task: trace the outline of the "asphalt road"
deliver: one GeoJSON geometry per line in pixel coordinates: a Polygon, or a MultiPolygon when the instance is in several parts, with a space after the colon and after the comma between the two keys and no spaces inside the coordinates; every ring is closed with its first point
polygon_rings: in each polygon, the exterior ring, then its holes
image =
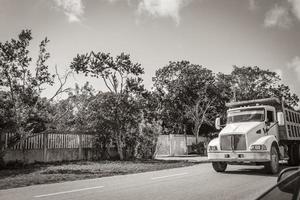
{"type": "Polygon", "coordinates": [[[276,176],[265,175],[261,166],[228,166],[226,173],[216,173],[212,168],[210,163],[206,163],[188,167],[136,174],[92,179],[52,184],[39,185],[5,190],[0,190],[0,200],[82,200],[97,200],[101,199],[106,200],[175,200],[204,200],[225,199],[232,200],[253,199],[276,183],[276,176]]]}

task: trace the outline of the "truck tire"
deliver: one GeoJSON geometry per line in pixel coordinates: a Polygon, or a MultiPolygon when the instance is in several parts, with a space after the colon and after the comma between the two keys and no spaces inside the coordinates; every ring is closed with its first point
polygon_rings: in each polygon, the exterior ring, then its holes
{"type": "Polygon", "coordinates": [[[265,168],[268,173],[273,174],[277,174],[279,171],[279,154],[277,146],[274,144],[272,144],[270,152],[270,157],[271,161],[266,163],[265,164],[265,168]]]}
{"type": "Polygon", "coordinates": [[[300,160],[299,157],[300,156],[299,149],[300,151],[299,146],[299,144],[292,144],[288,146],[288,153],[289,157],[288,164],[290,166],[295,166],[299,165],[300,160]]]}
{"type": "Polygon", "coordinates": [[[299,144],[292,144],[288,146],[288,154],[289,158],[288,163],[289,166],[295,166],[299,165],[300,160],[299,157],[300,156],[299,151],[299,144]]]}
{"type": "Polygon", "coordinates": [[[224,172],[225,171],[227,167],[227,163],[225,162],[212,162],[212,165],[215,171],[218,172],[224,172]]]}

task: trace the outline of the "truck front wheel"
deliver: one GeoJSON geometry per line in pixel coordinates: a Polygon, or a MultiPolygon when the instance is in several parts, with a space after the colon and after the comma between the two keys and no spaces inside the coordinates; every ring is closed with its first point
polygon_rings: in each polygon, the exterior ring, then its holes
{"type": "Polygon", "coordinates": [[[224,172],[225,171],[227,167],[227,163],[225,162],[212,162],[212,165],[215,171],[218,172],[224,172]]]}
{"type": "Polygon", "coordinates": [[[271,147],[270,153],[270,157],[271,161],[266,163],[265,166],[266,169],[268,173],[275,174],[277,174],[279,171],[279,156],[277,148],[274,144],[271,147]]]}

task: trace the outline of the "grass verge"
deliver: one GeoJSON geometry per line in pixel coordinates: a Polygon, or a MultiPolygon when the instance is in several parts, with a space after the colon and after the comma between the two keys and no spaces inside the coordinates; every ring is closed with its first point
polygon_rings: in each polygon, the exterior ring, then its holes
{"type": "Polygon", "coordinates": [[[109,176],[128,174],[159,170],[173,168],[195,165],[197,163],[193,163],[184,161],[164,161],[152,160],[150,161],[97,161],[93,162],[89,161],[67,162],[62,163],[42,164],[34,164],[22,167],[23,168],[7,169],[0,170],[0,189],[5,189],[33,185],[37,184],[54,183],[66,181],[70,181],[83,179],[104,177],[109,176]]]}

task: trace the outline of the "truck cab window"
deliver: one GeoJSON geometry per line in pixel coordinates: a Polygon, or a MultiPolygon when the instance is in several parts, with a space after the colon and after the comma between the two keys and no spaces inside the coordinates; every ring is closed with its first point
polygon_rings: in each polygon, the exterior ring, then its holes
{"type": "Polygon", "coordinates": [[[267,121],[270,122],[274,122],[274,115],[273,111],[267,111],[267,121]]]}
{"type": "Polygon", "coordinates": [[[245,109],[241,109],[228,111],[227,118],[227,124],[234,123],[248,122],[255,121],[264,121],[265,118],[264,111],[262,108],[249,108],[245,109]]]}

